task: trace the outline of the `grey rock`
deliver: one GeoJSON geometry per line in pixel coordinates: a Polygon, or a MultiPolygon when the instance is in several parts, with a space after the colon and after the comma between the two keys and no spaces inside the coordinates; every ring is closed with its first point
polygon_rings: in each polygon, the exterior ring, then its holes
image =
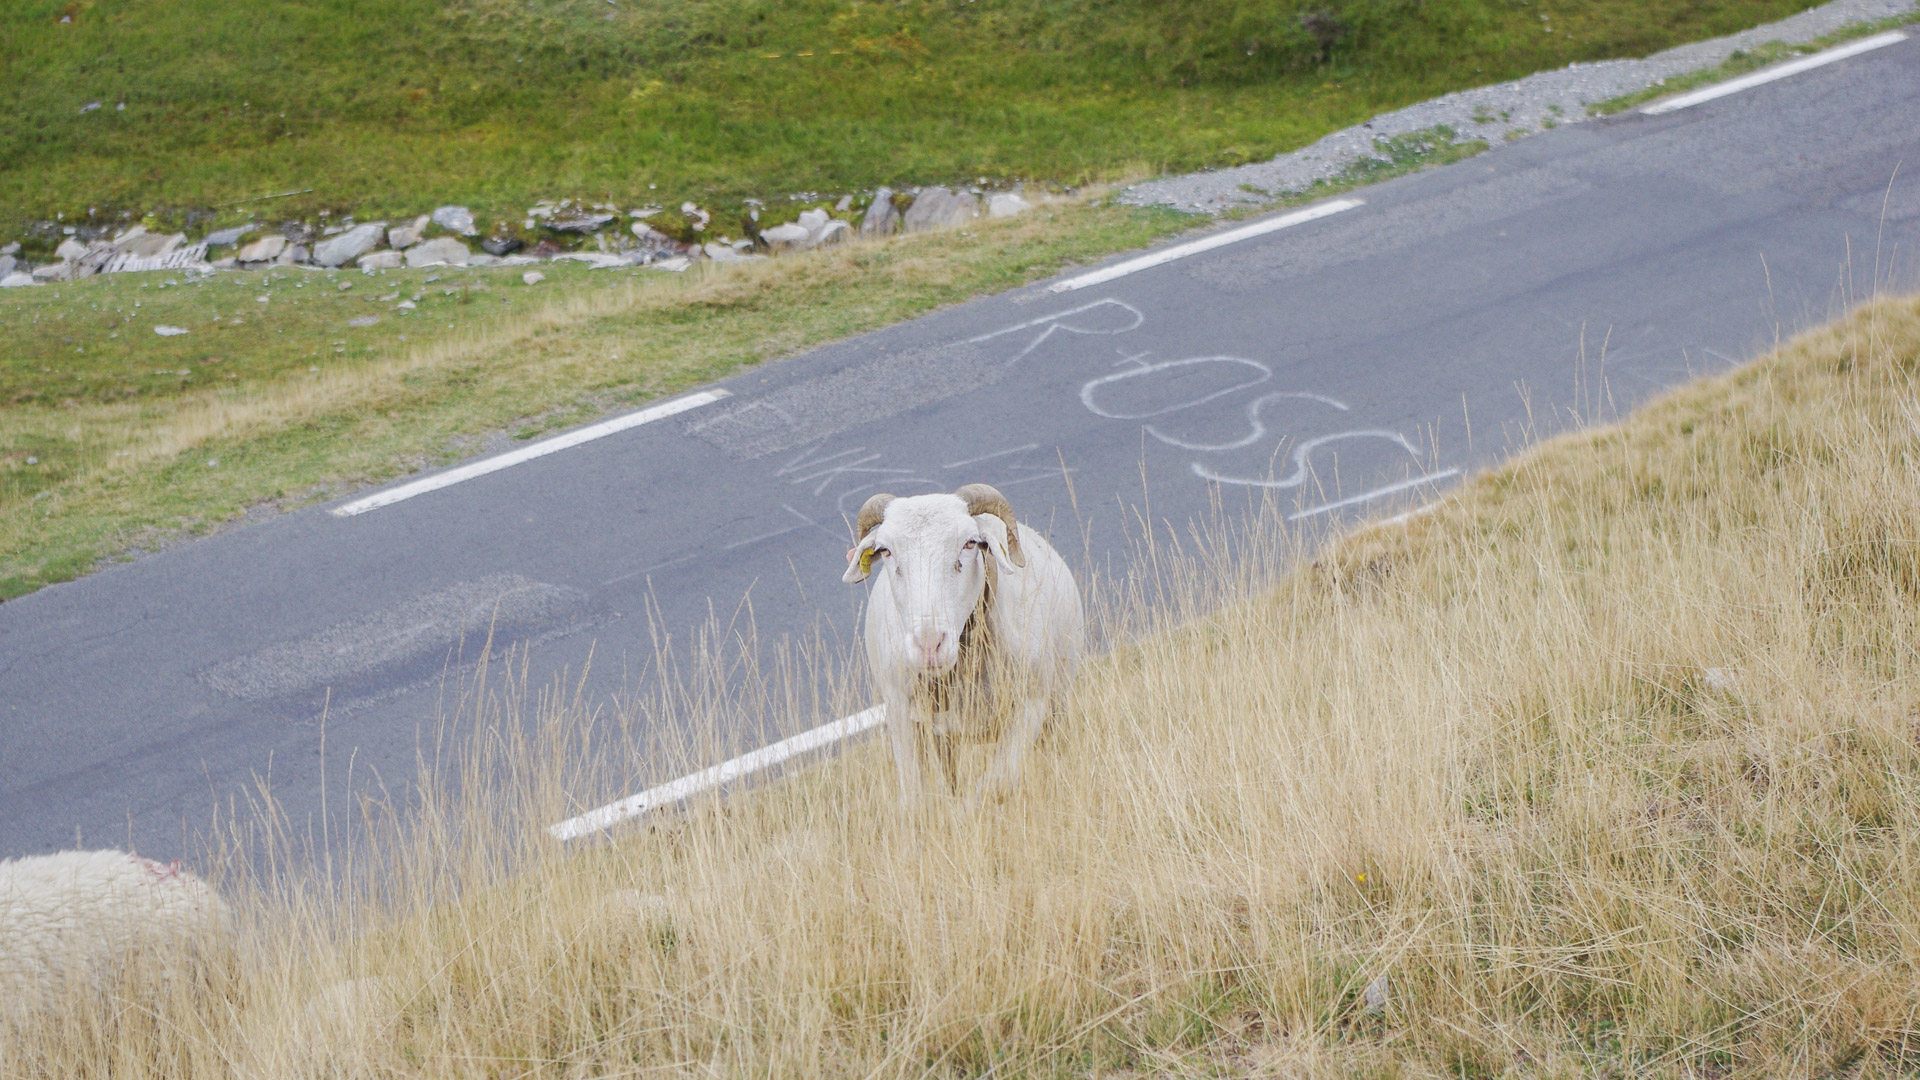
{"type": "Polygon", "coordinates": [[[284,235],[270,234],[241,247],[235,254],[235,260],[242,264],[268,262],[278,257],[288,244],[284,235]]]}
{"type": "MultiPolygon", "coordinates": [[[[339,235],[322,240],[313,250],[313,260],[321,266],[338,267],[353,261],[377,246],[385,231],[379,223],[370,223],[356,226],[339,235]]],[[[250,261],[244,249],[238,256],[242,262],[250,261]]]]}
{"type": "Polygon", "coordinates": [[[814,236],[813,243],[816,247],[830,246],[847,241],[854,235],[852,227],[848,222],[837,219],[829,220],[814,236]]]}
{"type": "Polygon", "coordinates": [[[596,232],[616,220],[617,215],[603,212],[587,213],[582,212],[558,216],[546,222],[545,226],[554,231],[584,234],[596,232]]]}
{"type": "Polygon", "coordinates": [[[477,230],[473,215],[469,209],[463,206],[446,205],[436,208],[430,215],[432,222],[455,233],[466,236],[477,235],[477,230]]]}
{"type": "Polygon", "coordinates": [[[521,249],[524,245],[520,239],[510,236],[492,236],[481,241],[482,250],[490,255],[503,257],[511,254],[521,249]]]}
{"type": "Polygon", "coordinates": [[[387,231],[387,241],[390,247],[399,250],[410,247],[419,241],[431,219],[430,215],[422,215],[410,222],[390,227],[387,231]]]}
{"type": "Polygon", "coordinates": [[[0,247],[0,255],[5,255],[10,256],[17,255],[21,249],[21,245],[17,240],[0,247]]]}
{"type": "Polygon", "coordinates": [[[404,263],[404,256],[402,252],[389,250],[368,253],[356,259],[356,265],[365,270],[399,269],[404,263]]]}
{"type": "MultiPolygon", "coordinates": [[[[761,238],[773,252],[778,253],[805,250],[812,245],[812,236],[806,228],[796,223],[786,223],[761,230],[761,238]]],[[[721,245],[707,244],[707,248],[712,249],[721,245]]]]}
{"type": "Polygon", "coordinates": [[[88,246],[73,239],[69,238],[63,240],[56,249],[55,255],[63,261],[70,262],[80,259],[88,253],[88,246]]]}
{"type": "Polygon", "coordinates": [[[672,272],[683,272],[689,268],[692,261],[689,257],[682,255],[659,260],[649,264],[651,269],[672,272]]]}
{"type": "Polygon", "coordinates": [[[346,325],[351,328],[363,328],[372,326],[378,324],[380,320],[378,316],[370,315],[364,315],[349,320],[346,325]]]}
{"type": "Polygon", "coordinates": [[[0,255],[0,278],[4,278],[13,274],[17,265],[17,260],[11,253],[0,255]]]}
{"type": "Polygon", "coordinates": [[[826,225],[831,218],[827,211],[818,209],[811,209],[802,212],[798,217],[797,223],[811,235],[817,235],[826,225]]]}
{"type": "Polygon", "coordinates": [[[883,187],[878,189],[861,222],[860,229],[861,236],[872,237],[889,235],[899,230],[901,222],[899,213],[892,203],[892,192],[890,188],[883,187]]]}
{"type": "Polygon", "coordinates": [[[36,282],[64,282],[73,280],[73,263],[64,261],[39,267],[32,271],[31,276],[36,282]]]}
{"type": "Polygon", "coordinates": [[[938,186],[923,189],[906,212],[903,223],[905,231],[912,233],[952,228],[972,221],[979,213],[978,199],[970,193],[956,191],[938,186]]]}
{"type": "Polygon", "coordinates": [[[993,195],[988,201],[988,213],[990,217],[997,218],[1016,216],[1031,209],[1031,205],[1019,194],[1012,191],[993,195]]]}
{"type": "Polygon", "coordinates": [[[415,267],[443,264],[463,266],[468,263],[471,253],[464,243],[453,237],[441,237],[416,245],[405,252],[406,266],[415,267]]]}
{"type": "Polygon", "coordinates": [[[185,235],[179,233],[167,235],[144,233],[141,235],[123,239],[115,244],[118,251],[138,258],[153,258],[170,254],[185,242],[185,235]]]}
{"type": "Polygon", "coordinates": [[[849,194],[841,197],[835,205],[835,211],[839,213],[845,213],[851,208],[853,196],[849,194]]]}
{"type": "Polygon", "coordinates": [[[527,271],[522,276],[523,283],[528,286],[535,285],[545,280],[545,275],[539,271],[527,271]]]}
{"type": "Polygon", "coordinates": [[[473,253],[469,257],[467,265],[475,267],[493,265],[501,262],[500,258],[490,253],[473,253]]]}
{"type": "Polygon", "coordinates": [[[310,261],[310,253],[307,247],[301,244],[293,244],[284,250],[276,261],[282,265],[290,265],[303,264],[310,261]]]}
{"type": "Polygon", "coordinates": [[[26,287],[40,284],[32,274],[15,271],[0,278],[0,288],[9,288],[26,287]]]}
{"type": "Polygon", "coordinates": [[[210,234],[205,238],[205,242],[209,247],[234,245],[245,236],[256,229],[255,225],[247,224],[216,231],[210,234]]]}

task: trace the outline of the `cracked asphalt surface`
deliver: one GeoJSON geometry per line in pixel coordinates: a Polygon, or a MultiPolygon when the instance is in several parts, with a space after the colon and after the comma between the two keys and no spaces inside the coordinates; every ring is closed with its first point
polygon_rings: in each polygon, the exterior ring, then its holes
{"type": "MultiPolygon", "coordinates": [[[[1307,530],[1404,510],[1576,416],[1604,418],[1694,376],[1722,372],[1879,288],[1920,285],[1920,38],[1675,114],[1617,116],[1543,134],[1481,158],[1364,190],[1365,206],[1063,295],[1040,282],[729,379],[724,401],[351,518],[318,507],[224,533],[0,605],[0,858],[80,845],[129,845],[154,858],[190,857],[213,813],[265,775],[295,825],[312,821],[321,803],[323,705],[329,806],[408,777],[443,699],[442,673],[482,649],[481,609],[496,649],[522,642],[535,685],[594,661],[585,694],[606,701],[653,655],[656,626],[677,635],[750,604],[762,643],[812,634],[851,647],[861,594],[840,584],[849,513],[868,495],[994,483],[1084,571],[1124,559],[1139,519],[1173,532],[1271,496],[1307,530]]],[[[580,792],[584,806],[620,792],[580,792]]]]}

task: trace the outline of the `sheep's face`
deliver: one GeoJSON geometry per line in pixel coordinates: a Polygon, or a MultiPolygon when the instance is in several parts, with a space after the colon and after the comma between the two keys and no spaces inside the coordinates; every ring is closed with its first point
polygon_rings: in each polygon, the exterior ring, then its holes
{"type": "Polygon", "coordinates": [[[953,495],[939,494],[898,499],[887,506],[883,521],[848,553],[849,566],[842,580],[852,583],[874,576],[868,619],[884,618],[889,629],[900,634],[899,647],[915,670],[930,674],[945,673],[957,663],[961,632],[979,602],[986,584],[987,559],[1004,558],[1005,525],[992,515],[968,515],[965,502],[953,495]]]}

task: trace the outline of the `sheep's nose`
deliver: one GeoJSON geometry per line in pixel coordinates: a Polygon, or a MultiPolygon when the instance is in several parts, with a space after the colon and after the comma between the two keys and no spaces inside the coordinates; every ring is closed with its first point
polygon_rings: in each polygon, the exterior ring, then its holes
{"type": "Polygon", "coordinates": [[[938,664],[941,650],[946,643],[949,636],[946,632],[930,626],[924,626],[915,630],[911,642],[920,653],[924,663],[930,667],[938,664]]]}

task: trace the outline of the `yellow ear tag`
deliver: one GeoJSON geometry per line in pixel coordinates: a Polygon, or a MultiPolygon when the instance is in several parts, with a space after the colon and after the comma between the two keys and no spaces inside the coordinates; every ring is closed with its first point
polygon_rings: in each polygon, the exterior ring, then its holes
{"type": "Polygon", "coordinates": [[[860,572],[868,575],[871,571],[871,565],[874,554],[872,547],[868,547],[861,551],[859,559],[860,572]]]}

